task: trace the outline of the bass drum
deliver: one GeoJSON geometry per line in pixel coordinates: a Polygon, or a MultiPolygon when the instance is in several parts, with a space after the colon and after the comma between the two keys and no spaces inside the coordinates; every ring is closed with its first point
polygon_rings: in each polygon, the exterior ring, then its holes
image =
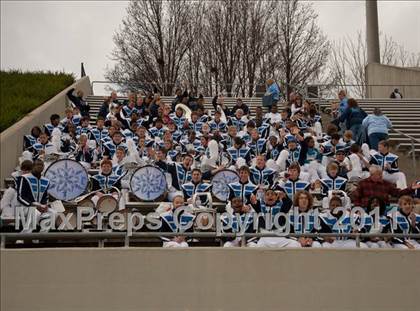
{"type": "Polygon", "coordinates": [[[87,189],[89,181],[87,170],[77,161],[69,159],[62,159],[54,162],[48,167],[44,174],[44,175],[50,182],[48,190],[49,195],[50,195],[56,199],[64,201],[71,201],[83,194],[87,189]]]}
{"type": "Polygon", "coordinates": [[[133,174],[130,180],[130,189],[133,194],[139,199],[143,201],[154,201],[159,199],[163,199],[166,193],[167,188],[167,184],[164,172],[160,168],[149,165],[145,166],[137,169],[133,174]]]}
{"type": "Polygon", "coordinates": [[[216,173],[212,179],[212,193],[214,197],[220,201],[225,202],[229,199],[229,189],[228,184],[239,181],[239,176],[235,171],[227,169],[225,169],[216,173]]]}

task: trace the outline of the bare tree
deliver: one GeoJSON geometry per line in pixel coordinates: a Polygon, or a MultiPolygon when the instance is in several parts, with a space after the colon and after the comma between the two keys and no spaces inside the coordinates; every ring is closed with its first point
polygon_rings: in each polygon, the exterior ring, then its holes
{"type": "Polygon", "coordinates": [[[213,2],[162,0],[130,1],[122,27],[114,36],[115,48],[112,57],[118,63],[105,75],[108,79],[124,84],[129,88],[150,88],[150,83],[158,88],[165,94],[171,94],[174,86],[184,81],[193,92],[216,93],[225,90],[229,96],[238,94],[252,96],[257,83],[263,82],[270,77],[286,82],[286,85],[303,85],[318,76],[325,64],[328,53],[328,41],[316,24],[317,18],[311,5],[297,0],[268,1],[258,0],[222,0],[213,2]]]}
{"type": "MultiPolygon", "coordinates": [[[[328,69],[332,78],[332,84],[336,84],[337,88],[346,89],[351,92],[353,96],[362,97],[366,97],[366,86],[367,82],[365,70],[367,63],[367,48],[364,34],[359,30],[355,39],[347,37],[342,40],[333,43],[333,49],[329,60],[328,69]]],[[[420,53],[410,53],[404,47],[393,40],[393,38],[384,34],[380,34],[381,58],[381,63],[387,65],[414,67],[420,66],[420,53]]],[[[338,91],[335,88],[334,92],[338,91]]]]}
{"type": "Polygon", "coordinates": [[[116,47],[112,55],[117,64],[114,68],[107,73],[106,78],[136,88],[147,88],[149,84],[145,85],[141,82],[147,82],[155,85],[165,94],[171,94],[173,87],[177,81],[182,61],[187,50],[193,41],[193,37],[189,35],[191,19],[189,18],[191,3],[187,1],[177,1],[147,0],[141,2],[131,1],[127,10],[127,16],[120,31],[113,37],[116,47]]]}
{"type": "Polygon", "coordinates": [[[275,27],[278,44],[278,53],[276,57],[279,61],[278,66],[279,69],[277,74],[284,79],[287,90],[287,96],[290,92],[291,87],[298,87],[303,85],[310,81],[313,77],[319,75],[320,71],[327,62],[329,50],[329,42],[317,24],[317,15],[310,4],[296,0],[287,1],[283,0],[278,7],[277,13],[275,17],[275,27]]]}

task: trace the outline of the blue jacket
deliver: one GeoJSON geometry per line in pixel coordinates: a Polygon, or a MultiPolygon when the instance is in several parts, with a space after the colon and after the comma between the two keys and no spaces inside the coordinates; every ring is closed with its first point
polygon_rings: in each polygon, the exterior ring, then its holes
{"type": "Polygon", "coordinates": [[[280,92],[278,85],[274,82],[268,87],[267,92],[271,94],[273,100],[279,100],[280,92]]]}
{"type": "Polygon", "coordinates": [[[365,111],[358,107],[354,108],[348,108],[343,112],[339,118],[340,123],[341,122],[346,122],[346,126],[348,130],[349,129],[353,126],[362,124],[363,120],[367,117],[367,115],[365,111]]]}
{"type": "Polygon", "coordinates": [[[386,116],[382,115],[376,116],[378,115],[369,115],[363,120],[362,125],[366,128],[367,128],[368,135],[370,135],[374,133],[381,133],[388,134],[388,129],[392,127],[392,123],[391,122],[386,116]]]}

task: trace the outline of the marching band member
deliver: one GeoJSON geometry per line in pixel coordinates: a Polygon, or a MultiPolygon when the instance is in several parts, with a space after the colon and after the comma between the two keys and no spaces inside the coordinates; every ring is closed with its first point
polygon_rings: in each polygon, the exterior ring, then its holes
{"type": "Polygon", "coordinates": [[[90,169],[91,164],[94,160],[94,152],[95,150],[91,148],[90,147],[88,143],[88,138],[87,134],[81,134],[79,138],[79,142],[75,152],[76,153],[75,158],[76,161],[81,162],[83,166],[87,169],[90,169]]]}
{"type": "MultiPolygon", "coordinates": [[[[251,233],[256,231],[254,228],[254,212],[250,205],[246,205],[241,197],[233,197],[231,200],[231,207],[232,213],[229,215],[224,214],[221,218],[221,220],[225,227],[228,227],[222,231],[228,233],[238,233],[242,230],[247,233],[251,233]],[[239,220],[243,226],[242,229],[239,224],[239,220]]],[[[241,236],[236,238],[230,238],[224,243],[224,247],[236,247],[240,246],[241,240],[241,236]]],[[[256,247],[255,238],[251,238],[246,241],[246,245],[250,247],[256,247]]]]}
{"type": "MultiPolygon", "coordinates": [[[[413,198],[407,195],[404,195],[399,198],[398,203],[398,209],[394,215],[388,215],[391,219],[391,231],[394,233],[401,233],[405,234],[420,233],[420,215],[415,214],[413,210],[414,206],[414,202],[413,198]]],[[[420,249],[420,243],[413,239],[407,238],[392,238],[393,248],[406,249],[420,249]]]]}
{"type": "Polygon", "coordinates": [[[407,188],[407,183],[405,174],[399,171],[398,162],[398,156],[394,154],[389,152],[389,143],[383,140],[379,142],[378,147],[378,152],[373,151],[371,158],[370,163],[381,167],[383,171],[383,176],[384,180],[386,180],[396,184],[398,189],[403,189],[407,188]]]}
{"type": "Polygon", "coordinates": [[[24,135],[24,149],[33,152],[33,145],[39,142],[39,136],[42,132],[41,128],[38,126],[36,126],[31,129],[31,134],[27,135],[24,135]]]}
{"type": "Polygon", "coordinates": [[[32,160],[23,160],[20,166],[20,170],[13,173],[12,172],[12,176],[14,180],[13,185],[6,189],[6,190],[3,194],[2,198],[0,202],[0,207],[1,215],[0,220],[5,223],[13,222],[15,221],[16,209],[19,205],[18,198],[17,200],[18,195],[18,191],[20,184],[20,180],[22,175],[30,174],[33,168],[33,164],[32,160]]]}
{"type": "MultiPolygon", "coordinates": [[[[41,175],[44,169],[44,162],[38,159],[33,162],[32,172],[21,176],[18,185],[18,201],[22,206],[23,211],[26,216],[30,218],[30,224],[29,228],[24,228],[21,233],[30,233],[36,224],[39,224],[40,220],[47,218],[50,219],[52,227],[54,227],[55,221],[55,216],[56,212],[52,209],[48,207],[48,194],[49,180],[41,175]]],[[[42,228],[41,231],[48,231],[48,229],[42,228]]]]}
{"type": "Polygon", "coordinates": [[[105,157],[111,160],[115,153],[116,149],[120,146],[126,149],[127,147],[125,143],[123,143],[123,137],[121,132],[117,131],[112,134],[112,141],[104,143],[103,145],[104,149],[103,155],[104,159],[105,157]]]}
{"type": "Polygon", "coordinates": [[[267,167],[265,157],[262,155],[258,155],[256,158],[256,163],[255,167],[251,167],[250,169],[251,175],[251,180],[254,184],[262,186],[270,187],[273,186],[274,182],[274,176],[276,172],[272,169],[267,167]]]}
{"type": "MultiPolygon", "coordinates": [[[[196,168],[191,171],[191,181],[183,184],[181,186],[183,193],[184,198],[186,199],[189,204],[192,204],[191,200],[193,196],[195,193],[199,193],[210,192],[211,186],[210,184],[202,182],[202,173],[200,169],[196,168]]],[[[201,202],[204,206],[208,204],[206,196],[201,196],[200,199],[201,202]]]]}
{"type": "Polygon", "coordinates": [[[296,192],[304,190],[308,191],[312,185],[310,183],[304,180],[300,179],[301,170],[299,163],[293,162],[289,167],[287,172],[284,176],[279,182],[274,185],[274,189],[282,191],[286,193],[288,197],[292,200],[296,192]]]}
{"type": "MultiPolygon", "coordinates": [[[[171,202],[175,196],[182,195],[182,190],[181,186],[191,180],[191,167],[193,163],[193,157],[189,154],[185,154],[183,157],[182,163],[177,163],[177,162],[170,164],[166,165],[166,172],[170,174],[171,178],[171,186],[169,189],[168,198],[171,202]]],[[[155,163],[160,167],[163,168],[159,163],[155,163]]]]}
{"type": "Polygon", "coordinates": [[[241,138],[237,137],[234,139],[234,143],[233,147],[227,148],[227,151],[230,155],[232,160],[232,164],[237,166],[238,167],[245,165],[250,163],[251,161],[252,150],[248,147],[246,147],[245,143],[241,138]]]}
{"type": "MultiPolygon", "coordinates": [[[[184,206],[184,198],[180,195],[175,195],[172,200],[172,206],[170,210],[166,211],[160,215],[162,223],[161,232],[191,232],[193,227],[193,223],[195,216],[187,211],[179,212],[177,221],[174,218],[174,214],[177,209],[184,206]],[[187,227],[187,229],[183,230],[184,227],[187,227]]],[[[185,236],[176,236],[170,239],[164,238],[163,247],[167,248],[180,247],[189,247],[185,236]]]]}
{"type": "Polygon", "coordinates": [[[322,194],[327,195],[329,190],[340,190],[344,191],[347,183],[347,179],[339,176],[338,175],[339,168],[337,164],[333,162],[332,162],[328,164],[327,169],[327,176],[324,178],[320,180],[321,184],[322,194]]]}
{"type": "Polygon", "coordinates": [[[251,195],[257,193],[258,186],[251,182],[249,176],[250,178],[250,170],[248,166],[242,166],[239,170],[239,180],[240,181],[228,184],[229,189],[230,193],[229,196],[229,200],[232,200],[232,198],[237,197],[241,198],[245,204],[249,204],[251,195]]]}
{"type": "Polygon", "coordinates": [[[210,127],[212,132],[216,131],[221,132],[226,132],[227,128],[227,123],[221,120],[221,113],[218,111],[217,110],[214,114],[214,116],[213,120],[209,122],[210,127]]]}
{"type": "Polygon", "coordinates": [[[64,129],[60,127],[60,116],[57,114],[52,114],[50,117],[50,123],[44,125],[44,132],[49,136],[51,136],[54,129],[57,128],[61,131],[64,129]]]}

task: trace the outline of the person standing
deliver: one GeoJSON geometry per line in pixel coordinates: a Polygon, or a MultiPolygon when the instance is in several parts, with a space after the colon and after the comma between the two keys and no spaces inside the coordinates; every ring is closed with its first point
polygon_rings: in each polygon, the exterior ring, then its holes
{"type": "Polygon", "coordinates": [[[271,107],[275,105],[276,105],[279,100],[280,95],[280,91],[278,86],[276,82],[272,79],[271,78],[267,80],[266,85],[267,83],[267,88],[266,92],[264,96],[264,106],[268,107],[268,111],[271,111],[271,107]]]}
{"type": "Polygon", "coordinates": [[[367,116],[366,112],[358,106],[358,104],[356,100],[352,98],[348,99],[347,109],[343,112],[337,120],[341,123],[345,121],[346,129],[351,131],[353,135],[354,140],[361,146],[364,142],[364,130],[362,124],[363,121],[367,116]]]}
{"type": "Polygon", "coordinates": [[[386,140],[388,139],[388,132],[392,125],[391,121],[385,116],[381,112],[380,108],[375,108],[372,114],[368,115],[363,121],[362,124],[367,131],[368,136],[369,146],[372,149],[378,150],[378,145],[379,141],[386,140]]]}

